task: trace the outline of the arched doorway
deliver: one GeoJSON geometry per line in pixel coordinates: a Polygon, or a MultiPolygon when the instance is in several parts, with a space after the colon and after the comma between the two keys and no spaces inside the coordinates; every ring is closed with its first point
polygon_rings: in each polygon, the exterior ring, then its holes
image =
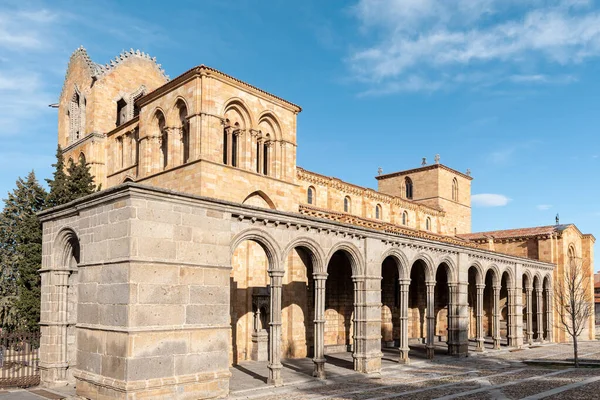
{"type": "Polygon", "coordinates": [[[485,285],[479,269],[475,266],[471,266],[468,271],[468,313],[469,317],[468,330],[468,337],[471,342],[475,342],[475,349],[480,352],[484,351],[484,324],[483,320],[484,314],[483,312],[484,292],[485,285]]]}
{"type": "Polygon", "coordinates": [[[353,259],[351,254],[345,250],[338,250],[331,257],[327,266],[327,277],[325,291],[325,311],[324,354],[328,356],[328,361],[351,369],[354,368],[354,361],[349,361],[345,354],[350,352],[354,354],[356,349],[354,337],[356,331],[354,303],[357,303],[355,287],[356,283],[353,279],[353,259]]]}
{"type": "Polygon", "coordinates": [[[399,346],[400,330],[399,323],[400,319],[399,288],[399,275],[397,263],[392,257],[387,257],[382,264],[381,303],[382,301],[381,316],[381,322],[382,348],[396,348],[399,346]]]}
{"type": "Polygon", "coordinates": [[[427,287],[426,283],[427,275],[427,264],[422,260],[417,260],[412,264],[410,275],[410,281],[408,295],[408,341],[411,346],[410,351],[410,357],[424,357],[428,337],[427,326],[427,287]]]}
{"type": "Polygon", "coordinates": [[[533,332],[532,297],[533,285],[530,277],[526,272],[522,278],[522,305],[523,336],[525,342],[531,344],[533,339],[533,332]]]}
{"type": "Polygon", "coordinates": [[[490,268],[486,273],[485,280],[485,284],[483,298],[483,328],[485,337],[493,343],[493,348],[499,348],[500,344],[499,329],[496,318],[497,312],[497,303],[496,294],[500,289],[498,281],[499,279],[494,269],[490,268]]]}
{"type": "Polygon", "coordinates": [[[450,275],[450,270],[447,264],[443,263],[438,266],[436,271],[434,297],[434,314],[435,318],[434,333],[434,343],[440,353],[450,353],[451,344],[450,331],[452,328],[450,323],[451,303],[451,298],[452,294],[449,288],[450,275]],[[444,341],[447,345],[446,349],[441,349],[438,345],[444,341]]]}
{"type": "Polygon", "coordinates": [[[275,264],[277,259],[272,246],[267,241],[256,235],[250,235],[247,239],[237,242],[231,257],[232,269],[230,276],[230,310],[231,330],[230,363],[235,369],[243,361],[268,361],[268,374],[267,383],[278,385],[282,384],[281,373],[281,291],[284,272],[275,264]]]}

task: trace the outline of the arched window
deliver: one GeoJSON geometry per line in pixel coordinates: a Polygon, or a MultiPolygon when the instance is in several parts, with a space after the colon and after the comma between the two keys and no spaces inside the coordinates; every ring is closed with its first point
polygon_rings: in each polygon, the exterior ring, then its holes
{"type": "Polygon", "coordinates": [[[402,225],[407,225],[408,223],[408,215],[407,211],[404,211],[402,215],[402,225]]]}
{"type": "Polygon", "coordinates": [[[307,193],[307,200],[308,204],[309,204],[313,205],[315,200],[314,197],[315,191],[313,187],[309,187],[307,193]]]}
{"type": "Polygon", "coordinates": [[[166,122],[163,114],[159,111],[156,115],[156,121],[160,143],[162,169],[166,169],[168,165],[168,153],[169,149],[168,142],[168,134],[165,128],[166,122]]]}
{"type": "Polygon", "coordinates": [[[426,219],[426,230],[429,231],[431,230],[431,220],[428,216],[426,219]]]}
{"type": "Polygon", "coordinates": [[[377,219],[381,219],[382,209],[381,205],[377,204],[375,208],[375,218],[377,219]]]}
{"type": "Polygon", "coordinates": [[[412,199],[413,197],[413,185],[412,180],[408,177],[406,177],[405,180],[405,195],[407,199],[412,199]]]}
{"type": "Polygon", "coordinates": [[[569,265],[571,265],[575,262],[576,256],[576,254],[575,249],[573,245],[570,245],[568,249],[568,253],[569,265]]]}
{"type": "Polygon", "coordinates": [[[455,201],[459,201],[458,194],[458,182],[456,178],[454,178],[452,184],[452,200],[455,201]]]}
{"type": "Polygon", "coordinates": [[[190,143],[189,122],[187,118],[188,112],[185,103],[180,99],[177,104],[179,111],[179,116],[181,133],[182,155],[182,163],[187,163],[190,159],[190,143]]]}
{"type": "Polygon", "coordinates": [[[269,168],[270,150],[269,152],[270,146],[270,142],[266,142],[263,146],[264,146],[263,155],[263,174],[265,175],[269,175],[269,168]]]}
{"type": "Polygon", "coordinates": [[[73,95],[69,104],[69,108],[67,113],[69,117],[69,137],[71,142],[74,142],[82,137],[82,132],[85,127],[85,109],[86,101],[75,87],[75,91],[73,95]]]}
{"type": "Polygon", "coordinates": [[[347,213],[351,212],[351,201],[349,197],[347,195],[344,199],[344,212],[348,212],[347,213]]]}

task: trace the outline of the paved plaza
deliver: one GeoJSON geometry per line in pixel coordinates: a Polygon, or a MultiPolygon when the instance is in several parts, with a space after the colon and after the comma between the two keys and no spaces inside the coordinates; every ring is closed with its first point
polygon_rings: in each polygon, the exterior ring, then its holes
{"type": "MultiPolygon", "coordinates": [[[[413,399],[557,399],[600,399],[600,368],[568,368],[551,365],[545,366],[532,366],[523,362],[530,359],[553,361],[572,357],[572,348],[566,344],[547,344],[516,351],[502,350],[479,354],[471,352],[468,358],[457,358],[441,355],[432,362],[424,359],[424,353],[415,348],[411,353],[412,361],[410,365],[400,365],[395,362],[395,352],[385,350],[381,376],[369,377],[351,372],[351,356],[328,357],[327,371],[329,378],[325,381],[318,381],[310,378],[309,373],[313,368],[309,360],[297,360],[285,362],[284,378],[285,386],[276,388],[266,386],[266,365],[252,362],[244,363],[232,371],[230,399],[275,400],[280,399],[319,400],[378,400],[402,398],[413,399]]],[[[600,362],[600,342],[583,342],[580,348],[580,357],[586,360],[600,362]]]]}
{"type": "MultiPolygon", "coordinates": [[[[572,347],[568,344],[542,344],[519,350],[488,350],[484,353],[471,352],[469,357],[459,359],[444,355],[442,345],[436,351],[436,359],[432,361],[425,360],[425,350],[417,346],[411,347],[411,365],[401,365],[396,362],[397,353],[394,349],[384,350],[382,373],[373,377],[352,372],[351,353],[329,356],[326,368],[328,379],[321,381],[311,377],[313,365],[311,359],[284,360],[284,386],[276,388],[267,384],[267,363],[245,362],[232,368],[231,389],[230,399],[276,400],[287,399],[310,400],[382,400],[404,398],[413,400],[428,399],[594,399],[600,398],[600,368],[579,368],[561,367],[558,362],[572,357],[572,347]],[[527,365],[528,360],[547,361],[548,365],[527,365]]],[[[62,391],[34,389],[30,390],[0,391],[0,400],[30,400],[70,398],[74,393],[73,387],[62,391]]],[[[600,363],[600,341],[581,342],[580,349],[580,358],[589,363],[600,363]]]]}

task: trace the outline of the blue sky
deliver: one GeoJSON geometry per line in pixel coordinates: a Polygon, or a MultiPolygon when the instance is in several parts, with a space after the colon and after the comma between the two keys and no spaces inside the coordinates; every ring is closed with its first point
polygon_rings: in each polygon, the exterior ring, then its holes
{"type": "Polygon", "coordinates": [[[600,189],[596,176],[599,170],[600,80],[600,2],[590,0],[468,0],[240,1],[181,1],[165,6],[164,1],[126,2],[8,1],[0,6],[0,192],[4,198],[16,179],[34,168],[39,179],[50,177],[56,142],[56,110],[46,107],[58,99],[70,53],[83,44],[95,62],[106,63],[123,49],[139,49],[155,56],[172,78],[197,64],[207,64],[302,106],[298,122],[298,166],[374,188],[378,166],[386,173],[419,166],[423,156],[430,162],[439,152],[442,163],[463,172],[469,167],[473,176],[473,231],[553,224],[557,212],[562,223],[573,222],[584,232],[600,237],[600,189]]]}

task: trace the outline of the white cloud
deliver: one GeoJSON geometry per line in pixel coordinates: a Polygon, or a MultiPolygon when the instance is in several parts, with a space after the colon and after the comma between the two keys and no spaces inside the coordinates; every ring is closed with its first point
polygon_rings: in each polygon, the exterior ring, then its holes
{"type": "Polygon", "coordinates": [[[583,0],[535,0],[524,2],[513,0],[483,0],[476,2],[465,0],[360,0],[352,10],[365,34],[376,36],[375,43],[352,52],[347,61],[356,79],[369,84],[373,93],[383,94],[402,91],[430,90],[463,83],[465,79],[457,79],[461,75],[479,75],[491,83],[509,82],[513,84],[536,83],[570,83],[577,80],[573,75],[550,75],[531,70],[547,64],[562,66],[577,64],[600,55],[600,12],[591,9],[591,2],[583,0]],[[494,74],[487,74],[491,66],[499,70],[494,74]],[[522,68],[528,73],[518,73],[522,68]]]}
{"type": "Polygon", "coordinates": [[[496,207],[505,206],[512,200],[505,195],[497,194],[476,194],[471,196],[471,201],[473,206],[480,207],[496,207]]]}
{"type": "Polygon", "coordinates": [[[541,205],[537,205],[536,208],[541,211],[545,211],[550,209],[554,206],[547,204],[539,204],[541,205]]]}

